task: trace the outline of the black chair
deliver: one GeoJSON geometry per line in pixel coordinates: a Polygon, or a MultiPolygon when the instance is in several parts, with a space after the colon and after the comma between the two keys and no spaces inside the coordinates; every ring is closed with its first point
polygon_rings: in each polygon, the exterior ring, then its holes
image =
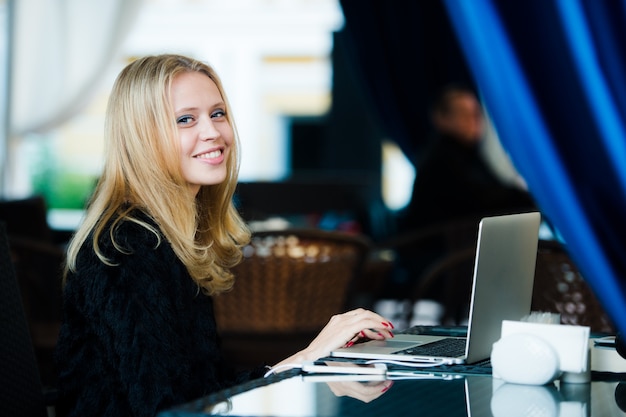
{"type": "Polygon", "coordinates": [[[36,195],[25,199],[0,200],[0,221],[4,222],[9,243],[10,256],[17,279],[19,289],[40,373],[40,377],[44,386],[55,386],[57,373],[54,364],[53,355],[61,323],[62,307],[62,295],[61,285],[62,267],[65,257],[64,243],[56,242],[55,232],[47,224],[47,205],[44,197],[36,195]]]}
{"type": "MultiPolygon", "coordinates": [[[[460,325],[466,323],[469,317],[469,308],[472,286],[473,272],[476,250],[475,245],[453,250],[435,261],[425,269],[413,290],[411,299],[413,303],[420,300],[433,299],[441,303],[443,310],[441,322],[446,325],[460,325]]],[[[415,318],[411,316],[411,322],[415,318]]]]}
{"type": "MultiPolygon", "coordinates": [[[[441,320],[446,324],[454,325],[464,321],[467,315],[466,303],[471,285],[472,269],[478,231],[479,220],[472,217],[445,222],[414,230],[410,230],[379,244],[379,248],[385,248],[395,253],[395,266],[385,293],[380,298],[407,300],[413,305],[418,300],[432,300],[442,305],[444,314],[441,320]]],[[[402,317],[409,323],[413,322],[413,313],[409,311],[407,317],[402,317]]]]}
{"type": "Polygon", "coordinates": [[[40,377],[44,386],[55,386],[57,374],[53,358],[53,353],[55,349],[62,320],[62,268],[66,253],[59,247],[46,242],[42,242],[26,237],[16,236],[9,234],[8,238],[11,257],[18,284],[34,350],[40,373],[40,377]]]}
{"type": "Polygon", "coordinates": [[[41,196],[36,195],[22,199],[0,200],[0,220],[6,222],[6,227],[7,235],[24,237],[33,239],[40,242],[46,242],[51,243],[54,239],[54,234],[47,222],[47,207],[46,200],[41,196]]]}
{"type": "Polygon", "coordinates": [[[19,290],[10,254],[6,230],[4,223],[0,222],[0,330],[1,334],[0,353],[0,388],[0,415],[18,417],[47,417],[46,401],[41,382],[19,290]]]}

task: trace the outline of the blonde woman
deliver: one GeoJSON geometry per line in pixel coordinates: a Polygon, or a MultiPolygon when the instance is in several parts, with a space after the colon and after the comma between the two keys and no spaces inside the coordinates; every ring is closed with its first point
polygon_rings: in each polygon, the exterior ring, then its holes
{"type": "MultiPolygon", "coordinates": [[[[193,399],[244,380],[262,376],[263,366],[241,375],[230,374],[231,365],[223,362],[219,349],[211,297],[232,287],[235,279],[229,270],[241,260],[241,248],[249,241],[249,231],[232,204],[239,166],[239,144],[229,105],[220,80],[212,68],[191,58],[175,55],[158,55],[139,59],[128,65],[117,78],[108,105],[105,128],[106,158],[104,169],[82,224],[69,245],[64,284],[64,320],[57,347],[61,397],[60,412],[74,416],[154,416],[158,411],[193,399]]],[[[382,339],[392,337],[391,323],[373,312],[360,309],[334,316],[308,347],[277,365],[296,364],[328,355],[331,349],[353,343],[360,338],[382,339]]]]}

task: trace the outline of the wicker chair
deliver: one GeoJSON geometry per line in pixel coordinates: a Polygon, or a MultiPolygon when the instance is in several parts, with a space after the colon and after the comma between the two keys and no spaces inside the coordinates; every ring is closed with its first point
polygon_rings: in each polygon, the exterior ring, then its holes
{"type": "Polygon", "coordinates": [[[615,334],[616,328],[606,314],[602,306],[595,295],[562,245],[554,241],[539,240],[536,273],[533,294],[532,310],[545,312],[560,313],[561,317],[561,323],[566,324],[589,326],[592,332],[615,334]]]}
{"type": "Polygon", "coordinates": [[[214,297],[216,319],[222,336],[223,350],[228,358],[241,367],[264,363],[271,364],[306,346],[313,336],[319,332],[332,316],[344,310],[350,287],[360,272],[369,249],[368,239],[343,233],[315,230],[290,230],[286,231],[267,231],[256,233],[248,246],[244,248],[244,261],[232,270],[237,278],[233,291],[214,297]]]}
{"type": "MultiPolygon", "coordinates": [[[[616,329],[593,292],[562,245],[555,241],[539,240],[531,309],[533,311],[557,313],[561,314],[561,324],[568,324],[589,326],[592,332],[615,334],[616,329]]],[[[444,304],[445,316],[448,324],[457,324],[467,319],[469,298],[471,291],[472,268],[474,257],[473,249],[468,248],[451,254],[433,265],[425,274],[416,291],[415,299],[420,299],[422,295],[428,292],[431,285],[441,280],[446,283],[445,288],[455,288],[455,292],[450,292],[444,304]]]]}

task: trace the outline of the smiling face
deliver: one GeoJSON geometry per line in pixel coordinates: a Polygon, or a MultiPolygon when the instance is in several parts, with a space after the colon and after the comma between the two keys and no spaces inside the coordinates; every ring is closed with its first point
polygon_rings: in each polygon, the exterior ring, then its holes
{"type": "Polygon", "coordinates": [[[188,183],[192,193],[196,194],[202,185],[214,185],[223,182],[227,175],[227,164],[229,152],[234,142],[234,134],[233,129],[226,115],[226,105],[216,84],[205,74],[198,72],[186,72],[176,76],[172,82],[170,96],[175,115],[181,146],[181,165],[183,176],[188,183]]]}

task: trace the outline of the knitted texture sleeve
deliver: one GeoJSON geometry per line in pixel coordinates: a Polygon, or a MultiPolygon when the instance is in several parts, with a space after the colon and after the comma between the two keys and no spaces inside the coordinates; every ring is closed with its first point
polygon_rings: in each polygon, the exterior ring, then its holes
{"type": "Polygon", "coordinates": [[[125,222],[116,233],[117,242],[124,247],[124,253],[115,250],[108,238],[102,238],[101,245],[105,252],[114,260],[115,266],[107,266],[97,258],[91,246],[87,244],[82,248],[78,259],[77,272],[69,276],[64,291],[64,320],[57,348],[57,358],[60,372],[59,379],[62,401],[67,407],[69,415],[112,416],[154,416],[158,411],[193,399],[225,387],[235,381],[221,359],[211,298],[202,294],[165,240],[158,244],[155,235],[135,223],[125,222]]]}

